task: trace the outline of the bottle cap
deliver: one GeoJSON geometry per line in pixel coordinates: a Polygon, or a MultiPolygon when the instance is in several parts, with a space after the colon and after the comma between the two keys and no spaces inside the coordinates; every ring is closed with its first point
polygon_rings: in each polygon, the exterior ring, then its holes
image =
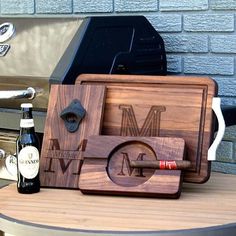
{"type": "Polygon", "coordinates": [[[21,106],[21,108],[32,108],[34,106],[30,103],[22,103],[21,106]]]}

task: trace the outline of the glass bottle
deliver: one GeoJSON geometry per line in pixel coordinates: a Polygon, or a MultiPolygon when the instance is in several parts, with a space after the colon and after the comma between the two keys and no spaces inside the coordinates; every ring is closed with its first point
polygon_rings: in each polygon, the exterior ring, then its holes
{"type": "Polygon", "coordinates": [[[17,188],[19,193],[35,193],[40,191],[39,165],[40,149],[40,145],[39,140],[35,132],[34,123],[32,112],[32,107],[33,107],[31,103],[23,103],[21,105],[22,113],[22,117],[20,121],[20,133],[17,139],[16,152],[17,150],[17,177],[18,175],[17,188]]]}

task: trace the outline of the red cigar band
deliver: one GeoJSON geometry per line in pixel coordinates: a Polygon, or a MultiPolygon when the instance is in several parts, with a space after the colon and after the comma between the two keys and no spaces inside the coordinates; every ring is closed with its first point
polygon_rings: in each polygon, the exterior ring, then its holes
{"type": "Polygon", "coordinates": [[[175,161],[166,161],[166,169],[174,170],[177,169],[177,165],[175,161]]]}
{"type": "Polygon", "coordinates": [[[162,169],[166,169],[166,161],[161,161],[159,162],[160,164],[159,163],[160,167],[158,168],[162,169]]]}

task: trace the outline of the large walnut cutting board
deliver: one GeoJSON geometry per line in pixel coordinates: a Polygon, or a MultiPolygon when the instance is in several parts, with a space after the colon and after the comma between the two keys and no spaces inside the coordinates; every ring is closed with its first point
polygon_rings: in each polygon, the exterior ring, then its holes
{"type": "Polygon", "coordinates": [[[50,93],[49,102],[46,120],[40,162],[40,176],[41,186],[46,187],[78,188],[79,176],[83,157],[82,154],[86,147],[86,140],[91,135],[98,135],[100,132],[105,92],[104,86],[78,85],[52,85],[50,93]],[[64,120],[60,116],[61,112],[70,105],[74,99],[79,100],[86,112],[85,116],[80,123],[78,130],[72,133],[67,130],[64,120]]]}
{"type": "Polygon", "coordinates": [[[106,86],[106,97],[101,135],[142,136],[177,137],[183,138],[186,143],[187,155],[187,159],[192,162],[193,168],[184,172],[184,181],[188,182],[201,183],[207,181],[210,175],[210,163],[207,159],[207,151],[212,141],[213,129],[212,131],[213,123],[212,98],[217,94],[217,87],[215,82],[211,78],[202,77],[154,76],[126,75],[81,75],[76,79],[76,84],[93,84],[106,86]]]}

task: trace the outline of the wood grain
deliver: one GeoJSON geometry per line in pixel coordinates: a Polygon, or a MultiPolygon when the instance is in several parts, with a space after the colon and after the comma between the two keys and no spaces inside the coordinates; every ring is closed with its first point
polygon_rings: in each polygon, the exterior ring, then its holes
{"type": "Polygon", "coordinates": [[[86,147],[86,139],[91,135],[100,134],[103,109],[105,90],[104,86],[78,85],[52,85],[49,99],[49,103],[47,115],[45,123],[45,127],[42,148],[40,163],[40,174],[41,186],[48,187],[78,188],[78,182],[82,160],[82,154],[86,147]],[[74,99],[78,99],[86,111],[85,117],[80,124],[79,129],[74,133],[68,132],[66,128],[63,120],[60,116],[61,111],[67,107],[74,99]]]}
{"type": "Polygon", "coordinates": [[[177,198],[180,196],[182,183],[182,176],[180,170],[159,170],[143,168],[134,168],[130,166],[130,162],[136,160],[147,160],[154,161],[159,159],[166,160],[183,160],[185,144],[184,140],[180,138],[168,138],[146,137],[132,137],[110,136],[90,136],[84,154],[84,160],[81,171],[79,182],[80,190],[84,193],[109,194],[116,195],[126,195],[152,197],[164,197],[177,198]]]}
{"type": "Polygon", "coordinates": [[[213,80],[207,77],[155,76],[125,75],[80,75],[75,82],[78,84],[99,84],[105,85],[107,89],[102,130],[102,135],[145,136],[174,137],[179,137],[185,139],[187,150],[187,160],[191,161],[193,167],[189,170],[184,172],[184,182],[204,183],[208,180],[210,172],[210,163],[207,159],[207,151],[212,141],[213,133],[214,116],[211,107],[212,103],[212,99],[217,93],[217,85],[213,80]],[[152,109],[156,112],[157,116],[151,116],[152,109]]]}
{"type": "MultiPolygon", "coordinates": [[[[22,220],[21,224],[36,224],[40,234],[43,226],[48,227],[48,235],[50,235],[50,227],[59,227],[64,230],[75,229],[74,234],[79,230],[90,230],[98,230],[97,234],[102,235],[106,234],[113,235],[114,231],[127,231],[132,232],[148,231],[152,236],[154,231],[192,229],[197,228],[201,230],[206,227],[219,226],[232,223],[236,223],[236,175],[232,175],[216,173],[212,173],[209,181],[203,185],[184,183],[182,194],[178,200],[162,199],[143,198],[84,195],[80,191],[74,190],[68,190],[43,188],[39,193],[31,195],[26,195],[18,194],[16,188],[15,184],[0,189],[0,210],[1,214],[12,218],[11,228],[17,227],[16,220],[22,220]]],[[[4,230],[5,224],[0,220],[0,228],[4,230]]]]}

